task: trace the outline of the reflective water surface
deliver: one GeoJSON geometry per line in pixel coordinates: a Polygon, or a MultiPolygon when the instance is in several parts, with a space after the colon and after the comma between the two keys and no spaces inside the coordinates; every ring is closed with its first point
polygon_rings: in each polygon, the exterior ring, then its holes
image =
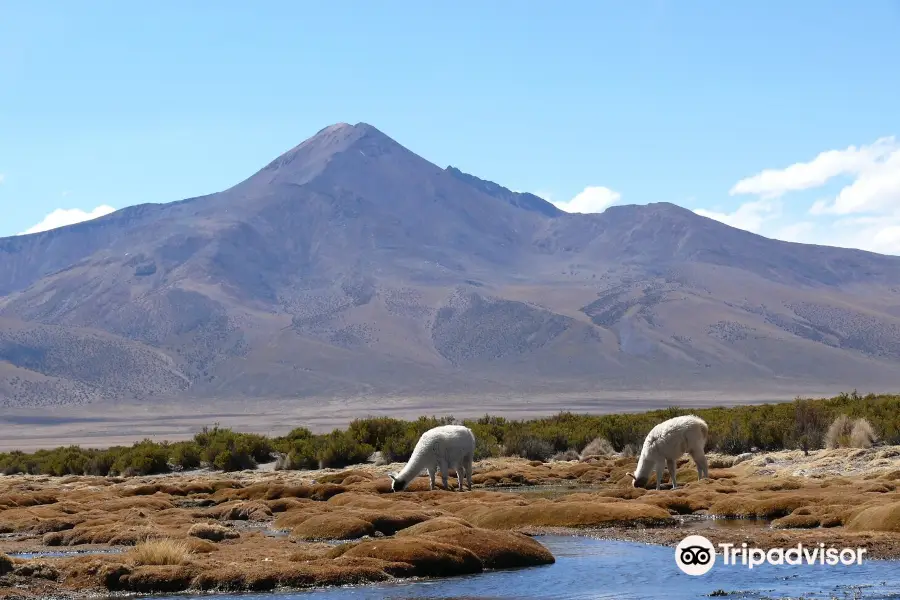
{"type": "MultiPolygon", "coordinates": [[[[629,542],[608,541],[576,536],[538,536],[538,540],[552,551],[558,561],[553,565],[509,571],[499,571],[454,578],[284,593],[228,595],[203,595],[208,600],[322,600],[344,598],[381,600],[386,599],[424,600],[430,598],[479,600],[525,598],[605,599],[638,600],[650,599],[683,600],[720,596],[733,599],[779,599],[900,600],[900,562],[868,560],[861,565],[763,566],[750,570],[745,566],[723,566],[720,557],[711,571],[704,576],[694,577],[682,573],[674,563],[674,549],[629,542]]],[[[192,598],[190,596],[168,596],[171,600],[192,598]]]]}

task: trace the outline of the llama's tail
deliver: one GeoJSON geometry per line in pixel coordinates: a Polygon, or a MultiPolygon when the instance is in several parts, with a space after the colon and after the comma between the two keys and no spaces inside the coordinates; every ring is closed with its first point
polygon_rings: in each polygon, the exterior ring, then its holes
{"type": "Polygon", "coordinates": [[[699,423],[698,423],[701,434],[701,440],[700,449],[705,451],[706,446],[709,439],[709,429],[707,423],[702,419],[698,419],[699,423]]]}

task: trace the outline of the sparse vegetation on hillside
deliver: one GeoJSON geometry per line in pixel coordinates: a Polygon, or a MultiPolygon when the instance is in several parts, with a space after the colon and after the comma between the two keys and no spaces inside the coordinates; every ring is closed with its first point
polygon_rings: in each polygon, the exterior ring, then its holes
{"type": "MultiPolygon", "coordinates": [[[[476,461],[492,456],[507,455],[545,461],[555,456],[576,456],[576,448],[583,448],[582,454],[618,452],[629,457],[639,450],[648,431],[661,420],[693,412],[708,421],[710,433],[707,449],[734,455],[752,450],[815,449],[826,447],[869,447],[881,440],[889,444],[900,444],[900,395],[860,396],[855,392],[828,399],[801,399],[775,404],[689,410],[676,407],[635,414],[583,415],[563,412],[550,417],[520,421],[490,415],[462,422],[473,429],[477,439],[476,461]]],[[[278,467],[289,469],[339,468],[364,462],[377,450],[389,462],[406,462],[421,434],[432,427],[457,421],[451,417],[421,417],[414,421],[380,417],[354,420],[347,429],[318,435],[301,426],[278,438],[242,433],[215,426],[201,430],[191,441],[173,443],[145,440],[128,447],[117,447],[101,450],[73,446],[27,453],[17,451],[0,454],[0,472],[7,474],[23,473],[57,475],[142,475],[206,467],[227,472],[255,468],[258,463],[273,461],[276,451],[283,456],[278,467]]]]}

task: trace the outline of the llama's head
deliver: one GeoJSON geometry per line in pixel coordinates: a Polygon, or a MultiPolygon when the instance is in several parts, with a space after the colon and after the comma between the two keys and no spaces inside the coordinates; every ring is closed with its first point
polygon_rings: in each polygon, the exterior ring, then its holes
{"type": "Polygon", "coordinates": [[[632,478],[633,487],[638,488],[642,488],[646,486],[648,477],[644,476],[638,477],[633,473],[629,472],[625,474],[632,478]]]}
{"type": "Polygon", "coordinates": [[[389,473],[388,475],[391,480],[391,486],[392,492],[396,492],[404,490],[407,485],[407,483],[393,474],[389,473]]]}

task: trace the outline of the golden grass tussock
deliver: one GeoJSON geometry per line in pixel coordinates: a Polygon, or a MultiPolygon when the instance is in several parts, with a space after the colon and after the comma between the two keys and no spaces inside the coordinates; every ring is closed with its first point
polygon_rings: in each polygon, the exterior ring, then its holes
{"type": "Polygon", "coordinates": [[[854,423],[850,435],[850,446],[856,448],[870,448],[878,441],[878,437],[870,423],[865,419],[857,419],[854,423]]]}
{"type": "Polygon", "coordinates": [[[285,498],[301,498],[319,501],[324,501],[335,495],[343,493],[348,490],[344,486],[333,484],[302,484],[298,485],[272,484],[253,484],[246,487],[223,487],[209,497],[215,502],[219,503],[230,500],[273,500],[285,498]]]}
{"type": "Polygon", "coordinates": [[[372,481],[376,476],[371,472],[359,469],[350,469],[331,474],[326,474],[317,478],[317,482],[324,484],[329,484],[348,485],[352,483],[358,483],[364,481],[372,481]]]}
{"type": "Polygon", "coordinates": [[[671,522],[672,518],[669,512],[658,507],[643,503],[611,502],[538,502],[523,506],[471,506],[459,511],[458,515],[476,526],[491,529],[511,529],[533,527],[561,527],[574,528],[597,527],[614,525],[653,524],[671,522]]]}
{"type": "Polygon", "coordinates": [[[742,495],[731,496],[714,502],[709,509],[710,514],[722,517],[738,518],[775,519],[789,515],[796,509],[810,505],[812,501],[808,494],[786,494],[773,495],[769,494],[759,498],[755,498],[749,495],[742,495]]]}
{"type": "Polygon", "coordinates": [[[334,510],[323,503],[317,503],[317,505],[292,509],[276,515],[273,522],[274,527],[282,529],[287,529],[294,528],[313,516],[324,514],[334,510]]]}
{"type": "Polygon", "coordinates": [[[879,506],[873,506],[864,509],[851,518],[846,525],[847,529],[853,531],[883,531],[900,533],[900,502],[893,503],[879,506]]]}
{"type": "Polygon", "coordinates": [[[419,502],[404,499],[405,495],[392,494],[388,496],[366,494],[355,492],[349,492],[330,498],[327,502],[327,506],[343,506],[357,508],[381,510],[382,509],[405,510],[417,510],[421,507],[419,502]]]}
{"type": "Polygon", "coordinates": [[[262,502],[256,501],[231,501],[207,509],[205,514],[211,518],[223,520],[266,521],[270,519],[273,515],[273,511],[269,506],[262,502]]]}
{"type": "Polygon", "coordinates": [[[401,530],[395,534],[399,537],[405,537],[423,535],[453,529],[459,529],[466,530],[471,529],[475,526],[461,518],[452,516],[439,516],[401,530]]]}
{"type": "Polygon", "coordinates": [[[409,537],[407,538],[392,538],[359,542],[348,548],[342,555],[346,557],[357,557],[376,558],[390,562],[397,562],[412,565],[415,575],[425,577],[442,577],[478,573],[484,568],[481,560],[471,550],[422,537],[409,537]]]}
{"type": "Polygon", "coordinates": [[[196,571],[188,566],[180,565],[144,565],[131,567],[126,565],[108,565],[100,569],[99,578],[105,587],[112,591],[127,591],[141,593],[174,593],[184,591],[190,587],[196,576],[196,571]]]}
{"type": "Polygon", "coordinates": [[[404,510],[379,510],[381,511],[372,510],[356,509],[350,514],[353,516],[369,522],[375,530],[385,535],[393,535],[397,532],[411,526],[427,521],[435,515],[420,510],[416,511],[404,510]]]}
{"type": "Polygon", "coordinates": [[[616,454],[615,450],[611,443],[606,439],[602,437],[597,437],[586,445],[580,452],[580,457],[585,458],[591,456],[610,456],[616,454]]]}
{"type": "Polygon", "coordinates": [[[228,539],[235,539],[240,537],[239,532],[227,527],[214,523],[195,523],[189,529],[187,533],[190,536],[214,542],[219,542],[228,539]]]}
{"type": "Polygon", "coordinates": [[[50,504],[57,502],[57,494],[47,491],[11,491],[4,494],[0,494],[0,508],[4,509],[10,508],[36,506],[50,504]]]}
{"type": "Polygon", "coordinates": [[[376,530],[370,522],[354,516],[340,513],[327,513],[309,517],[293,528],[292,534],[301,540],[322,540],[326,539],[343,540],[355,539],[374,534],[376,530]]]}
{"type": "Polygon", "coordinates": [[[168,538],[154,539],[141,542],[128,551],[127,558],[131,563],[137,566],[149,565],[158,566],[180,565],[186,561],[191,553],[190,546],[183,540],[177,540],[168,538]]]}
{"type": "Polygon", "coordinates": [[[495,569],[515,568],[551,564],[555,562],[553,555],[543,546],[530,537],[517,532],[495,531],[478,528],[452,527],[430,533],[426,536],[438,541],[467,549],[477,556],[482,562],[484,568],[495,569]]]}

